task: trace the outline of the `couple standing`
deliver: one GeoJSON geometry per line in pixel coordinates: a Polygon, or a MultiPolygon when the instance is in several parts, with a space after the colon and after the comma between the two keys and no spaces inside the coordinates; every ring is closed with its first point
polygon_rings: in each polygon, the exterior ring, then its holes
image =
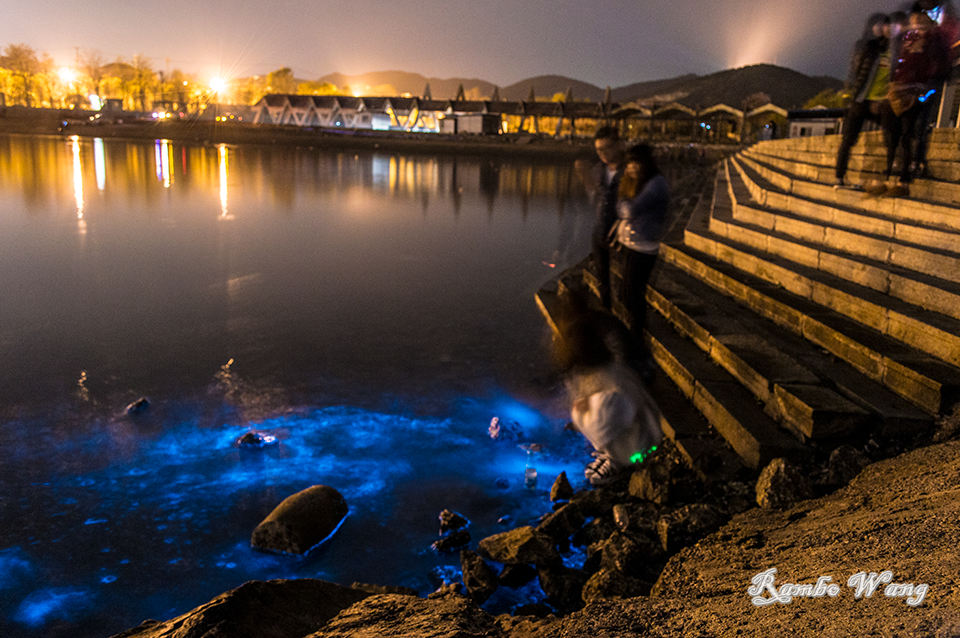
{"type": "Polygon", "coordinates": [[[623,360],[613,357],[590,322],[575,322],[564,331],[576,364],[568,367],[567,386],[571,401],[572,425],[585,436],[595,449],[595,459],[585,468],[585,477],[593,486],[605,483],[633,464],[642,461],[656,446],[662,437],[656,405],[641,381],[651,381],[655,365],[643,344],[646,307],[646,287],[657,258],[660,241],[666,228],[669,191],[649,145],[639,144],[625,150],[616,128],[602,126],[595,135],[594,147],[600,163],[593,166],[578,161],[577,167],[586,186],[596,203],[596,216],[592,239],[592,250],[602,304],[610,310],[614,299],[624,306],[630,316],[631,345],[623,360]],[[610,268],[611,252],[622,260],[622,276],[615,295],[611,295],[610,268]]]}
{"type": "MultiPolygon", "coordinates": [[[[606,309],[612,308],[610,273],[611,253],[615,251],[623,260],[622,278],[615,297],[628,312],[631,320],[630,328],[634,343],[642,348],[646,309],[645,291],[659,252],[659,245],[666,228],[669,194],[667,183],[657,164],[651,147],[646,144],[637,144],[625,150],[616,127],[601,127],[595,135],[594,148],[601,163],[584,174],[584,182],[596,200],[596,216],[592,239],[592,253],[599,281],[601,300],[606,309]]],[[[639,358],[634,362],[645,366],[646,360],[639,358]]]]}

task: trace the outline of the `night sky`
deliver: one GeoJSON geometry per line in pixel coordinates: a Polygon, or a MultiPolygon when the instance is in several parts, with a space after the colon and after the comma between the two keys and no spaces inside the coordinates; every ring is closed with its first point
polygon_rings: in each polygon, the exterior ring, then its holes
{"type": "Polygon", "coordinates": [[[105,60],[144,54],[157,70],[181,69],[193,73],[236,77],[264,73],[287,65],[298,78],[313,79],[335,71],[351,74],[384,70],[405,70],[435,77],[475,77],[505,86],[533,75],[561,74],[602,86],[615,86],[690,73],[702,74],[759,62],[771,62],[813,75],[844,76],[849,54],[869,11],[901,8],[895,3],[875,5],[847,0],[714,0],[654,0],[646,2],[619,0],[258,0],[97,0],[89,4],[63,0],[33,0],[17,4],[0,22],[0,46],[21,41],[51,55],[58,64],[72,64],[76,48],[99,50],[105,60]]]}

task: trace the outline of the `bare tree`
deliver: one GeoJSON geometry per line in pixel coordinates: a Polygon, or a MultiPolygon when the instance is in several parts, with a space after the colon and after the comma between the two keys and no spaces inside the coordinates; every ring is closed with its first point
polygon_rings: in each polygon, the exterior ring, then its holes
{"type": "Polygon", "coordinates": [[[99,51],[93,50],[85,50],[82,55],[80,65],[82,70],[90,80],[94,93],[98,98],[102,98],[102,83],[105,75],[104,66],[104,61],[99,51]]]}
{"type": "Polygon", "coordinates": [[[26,106],[31,106],[32,79],[41,69],[41,64],[35,50],[26,44],[21,43],[8,45],[0,58],[0,65],[11,71],[14,76],[20,78],[22,83],[22,99],[26,106]]]}

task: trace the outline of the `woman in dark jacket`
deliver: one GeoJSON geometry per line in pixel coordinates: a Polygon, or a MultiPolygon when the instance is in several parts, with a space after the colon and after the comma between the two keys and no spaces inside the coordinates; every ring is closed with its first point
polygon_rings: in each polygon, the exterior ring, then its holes
{"type": "Polygon", "coordinates": [[[845,88],[851,99],[843,122],[841,143],[838,152],[835,171],[836,179],[835,187],[843,187],[851,150],[858,138],[865,121],[870,120],[880,122],[880,106],[885,97],[890,66],[889,45],[884,29],[890,22],[889,17],[881,13],[875,13],[868,18],[863,35],[856,43],[845,88]]]}

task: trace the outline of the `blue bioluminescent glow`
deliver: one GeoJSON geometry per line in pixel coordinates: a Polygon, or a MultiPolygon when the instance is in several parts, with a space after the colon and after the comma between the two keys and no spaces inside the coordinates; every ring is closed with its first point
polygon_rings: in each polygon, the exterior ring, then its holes
{"type": "MultiPolygon", "coordinates": [[[[0,573],[44,571],[62,582],[84,582],[101,600],[144,600],[137,617],[167,617],[183,612],[251,579],[311,577],[347,583],[359,581],[410,586],[425,594],[437,586],[433,568],[458,568],[458,555],[439,555],[429,549],[438,534],[437,514],[443,509],[455,509],[470,518],[473,542],[506,529],[496,521],[507,518],[517,524],[529,524],[550,508],[549,491],[553,479],[565,470],[573,483],[579,482],[586,457],[583,438],[522,402],[500,395],[489,399],[464,399],[444,418],[395,414],[338,406],[293,413],[259,421],[201,426],[191,419],[168,422],[148,432],[125,420],[118,426],[131,429],[115,462],[77,474],[62,474],[45,481],[51,514],[42,527],[27,531],[46,541],[42,560],[8,550],[0,555],[0,573]],[[331,485],[345,496],[351,512],[328,538],[303,556],[268,554],[250,548],[250,536],[255,526],[287,496],[315,484],[331,485]],[[518,426],[516,438],[492,441],[487,431],[493,415],[518,426]],[[251,430],[276,438],[278,443],[253,450],[237,446],[238,439],[251,430]],[[539,482],[530,488],[523,487],[526,468],[536,468],[539,482]],[[534,443],[538,451],[529,453],[519,446],[534,443]]],[[[27,597],[14,612],[22,626],[39,627],[66,614],[80,619],[94,603],[80,589],[19,590],[27,597]]],[[[70,453],[95,458],[111,453],[114,439],[88,435],[70,453]]],[[[36,504],[24,501],[23,508],[36,511],[36,504]]],[[[503,594],[492,605],[508,605],[503,594]]],[[[14,588],[38,587],[32,580],[14,588]]]]}
{"type": "Polygon", "coordinates": [[[16,621],[28,626],[36,627],[55,619],[68,619],[86,604],[90,593],[78,589],[62,588],[50,588],[33,592],[21,603],[14,617],[16,621]]]}

